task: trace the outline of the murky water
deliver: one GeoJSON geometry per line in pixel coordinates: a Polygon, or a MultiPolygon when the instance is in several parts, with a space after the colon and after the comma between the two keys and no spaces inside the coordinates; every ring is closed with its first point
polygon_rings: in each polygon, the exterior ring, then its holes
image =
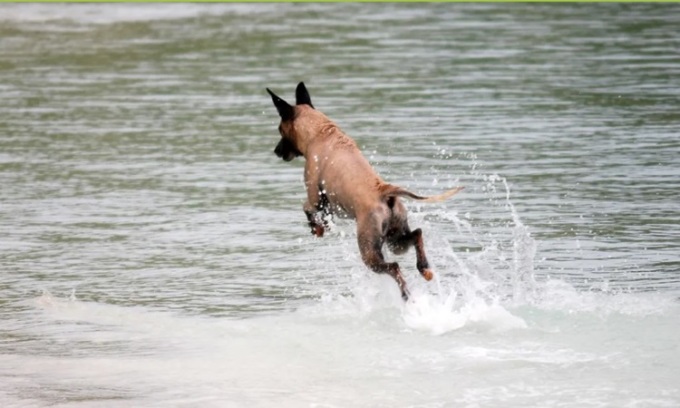
{"type": "Polygon", "coordinates": [[[0,399],[1,407],[82,406],[348,407],[675,407],[680,405],[680,303],[680,8],[675,5],[369,4],[155,5],[3,5],[0,9],[0,399]],[[463,184],[465,191],[442,205],[409,203],[411,225],[424,229],[426,248],[438,276],[429,284],[416,274],[414,253],[398,257],[414,296],[404,305],[393,281],[366,270],[357,252],[353,222],[341,222],[321,240],[309,236],[303,212],[302,160],[285,163],[273,155],[279,119],[264,88],[270,87],[290,101],[298,81],[305,81],[316,105],[352,136],[385,179],[425,195],[463,184]]]}

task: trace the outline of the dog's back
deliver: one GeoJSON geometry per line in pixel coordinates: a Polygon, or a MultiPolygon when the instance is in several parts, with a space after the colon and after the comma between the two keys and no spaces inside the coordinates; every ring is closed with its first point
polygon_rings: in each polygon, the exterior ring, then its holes
{"type": "Polygon", "coordinates": [[[354,140],[349,137],[332,121],[319,111],[303,106],[296,113],[295,126],[298,133],[308,133],[305,157],[306,159],[305,174],[308,184],[316,184],[320,194],[325,195],[330,205],[343,214],[352,218],[356,218],[356,214],[375,206],[380,201],[381,189],[385,184],[361,152],[354,140]]]}

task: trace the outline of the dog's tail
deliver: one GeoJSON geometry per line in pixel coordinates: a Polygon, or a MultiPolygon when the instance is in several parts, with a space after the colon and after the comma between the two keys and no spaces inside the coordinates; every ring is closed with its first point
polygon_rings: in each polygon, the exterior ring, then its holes
{"type": "Polygon", "coordinates": [[[426,202],[428,203],[441,202],[449,198],[465,188],[461,186],[447,191],[441,194],[432,196],[421,196],[397,186],[389,184],[383,184],[381,187],[381,193],[384,198],[395,197],[405,197],[420,201],[426,202]]]}

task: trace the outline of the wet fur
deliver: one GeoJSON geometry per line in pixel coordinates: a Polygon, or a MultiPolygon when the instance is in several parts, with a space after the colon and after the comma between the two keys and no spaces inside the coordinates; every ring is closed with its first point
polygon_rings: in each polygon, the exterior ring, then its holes
{"type": "Polygon", "coordinates": [[[397,262],[386,262],[381,249],[386,244],[393,253],[400,254],[406,252],[411,246],[415,247],[417,262],[416,267],[426,280],[430,280],[433,275],[425,254],[421,228],[410,230],[407,220],[407,211],[399,197],[404,197],[427,202],[441,201],[460,191],[460,187],[432,197],[424,197],[384,182],[373,169],[361,152],[355,142],[324,114],[314,108],[305,85],[301,81],[296,88],[296,105],[291,105],[266,88],[281,118],[279,129],[281,138],[274,151],[276,155],[286,161],[290,161],[299,156],[304,156],[306,160],[304,174],[307,199],[303,206],[312,233],[321,238],[328,225],[328,216],[336,215],[356,219],[358,243],[363,262],[376,273],[388,273],[397,282],[404,300],[408,299],[409,293],[397,262]]]}

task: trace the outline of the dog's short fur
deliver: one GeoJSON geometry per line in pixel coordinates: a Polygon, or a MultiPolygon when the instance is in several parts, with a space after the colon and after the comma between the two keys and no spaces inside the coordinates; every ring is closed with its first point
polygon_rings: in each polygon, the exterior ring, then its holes
{"type": "Polygon", "coordinates": [[[277,156],[288,162],[298,156],[304,156],[306,161],[304,175],[307,197],[303,207],[313,234],[321,238],[328,226],[327,217],[333,214],[356,219],[358,242],[363,262],[376,273],[387,273],[395,279],[401,291],[402,298],[407,301],[409,293],[397,262],[385,262],[381,247],[386,243],[395,254],[400,254],[415,246],[418,270],[427,281],[434,277],[425,254],[421,229],[410,230],[407,221],[407,211],[399,197],[405,197],[428,202],[441,201],[460,191],[460,187],[432,197],[423,197],[383,181],[361,153],[354,140],[342,132],[337,125],[313,107],[310,96],[302,81],[296,88],[296,106],[290,105],[267,88],[281,118],[279,129],[281,139],[274,151],[277,156]]]}

